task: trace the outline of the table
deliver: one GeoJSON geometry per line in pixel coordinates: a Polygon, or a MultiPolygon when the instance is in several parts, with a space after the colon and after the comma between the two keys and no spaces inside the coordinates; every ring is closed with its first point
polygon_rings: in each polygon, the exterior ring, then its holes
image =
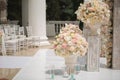
{"type": "Polygon", "coordinates": [[[46,49],[42,49],[44,50],[39,50],[35,55],[31,61],[23,68],[22,68],[12,80],[47,80],[46,77],[47,76],[46,73],[46,67],[50,67],[48,66],[53,65],[56,67],[54,68],[59,68],[63,66],[64,66],[64,58],[57,56],[56,57],[53,50],[46,49]]]}
{"type": "MultiPolygon", "coordinates": [[[[61,69],[64,65],[64,59],[62,57],[56,56],[55,57],[54,50],[50,49],[42,49],[40,50],[39,50],[28,64],[17,73],[17,75],[11,80],[52,80],[50,79],[49,79],[47,74],[46,73],[46,66],[53,65],[54,65],[56,69],[61,69]]],[[[104,68],[100,68],[100,71],[99,72],[95,72],[79,71],[81,72],[77,75],[75,75],[76,79],[77,80],[120,80],[120,70],[115,70],[104,68]]],[[[63,78],[62,76],[55,76],[55,79],[53,80],[68,80],[67,78],[63,78]]]]}
{"type": "Polygon", "coordinates": [[[30,60],[31,62],[32,57],[28,57],[22,56],[23,57],[19,56],[0,56],[0,68],[14,68],[12,69],[17,68],[24,68],[24,65],[25,67],[30,60]]]}

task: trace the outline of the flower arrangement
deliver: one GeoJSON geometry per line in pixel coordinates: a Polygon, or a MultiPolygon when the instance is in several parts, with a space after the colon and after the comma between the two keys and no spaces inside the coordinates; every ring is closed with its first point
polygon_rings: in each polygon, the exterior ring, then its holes
{"type": "Polygon", "coordinates": [[[109,21],[110,15],[110,13],[109,6],[105,3],[100,0],[90,0],[92,1],[87,1],[83,3],[85,4],[80,4],[80,6],[79,6],[77,11],[74,13],[77,15],[77,19],[82,21],[83,22],[87,24],[91,24],[102,23],[106,23],[104,22],[109,21]]]}
{"type": "Polygon", "coordinates": [[[60,34],[56,36],[56,39],[53,43],[53,44],[55,51],[56,55],[57,55],[61,56],[66,57],[70,55],[79,55],[84,56],[86,54],[88,46],[88,44],[86,40],[82,35],[82,32],[77,25],[70,24],[66,24],[65,27],[64,27],[60,30],[60,34]]]}
{"type": "Polygon", "coordinates": [[[0,31],[0,45],[2,42],[2,31],[0,31]]]}

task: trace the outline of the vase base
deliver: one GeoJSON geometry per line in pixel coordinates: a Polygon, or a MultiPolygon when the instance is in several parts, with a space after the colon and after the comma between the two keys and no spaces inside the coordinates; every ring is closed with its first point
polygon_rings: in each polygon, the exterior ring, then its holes
{"type": "Polygon", "coordinates": [[[68,78],[69,76],[69,75],[66,71],[63,76],[63,78],[68,78]]]}

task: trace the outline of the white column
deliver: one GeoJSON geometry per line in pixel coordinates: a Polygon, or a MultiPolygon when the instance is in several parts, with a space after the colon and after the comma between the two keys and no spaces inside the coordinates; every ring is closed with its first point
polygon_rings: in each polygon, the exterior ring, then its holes
{"type": "Polygon", "coordinates": [[[22,25],[24,26],[28,26],[28,0],[22,0],[22,25]]]}
{"type": "Polygon", "coordinates": [[[42,40],[41,45],[44,44],[49,44],[49,43],[45,41],[48,39],[46,35],[46,0],[29,0],[29,26],[32,26],[32,30],[33,36],[40,36],[41,42],[42,40]]]}

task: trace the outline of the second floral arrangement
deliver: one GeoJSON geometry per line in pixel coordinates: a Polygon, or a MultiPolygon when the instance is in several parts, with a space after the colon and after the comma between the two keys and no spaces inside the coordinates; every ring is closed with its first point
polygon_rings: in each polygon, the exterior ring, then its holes
{"type": "Polygon", "coordinates": [[[82,21],[83,22],[87,24],[93,24],[93,25],[97,23],[105,23],[107,21],[108,22],[110,17],[110,13],[109,6],[105,3],[101,1],[97,0],[90,0],[92,1],[87,1],[83,3],[85,4],[80,4],[80,6],[79,6],[77,11],[75,12],[77,15],[77,19],[82,21]]]}
{"type": "Polygon", "coordinates": [[[86,40],[82,35],[82,32],[77,25],[70,24],[66,24],[65,27],[64,27],[60,30],[60,34],[56,36],[56,39],[53,43],[56,55],[62,56],[65,57],[71,55],[77,55],[84,56],[86,54],[88,46],[88,44],[86,40]]]}

